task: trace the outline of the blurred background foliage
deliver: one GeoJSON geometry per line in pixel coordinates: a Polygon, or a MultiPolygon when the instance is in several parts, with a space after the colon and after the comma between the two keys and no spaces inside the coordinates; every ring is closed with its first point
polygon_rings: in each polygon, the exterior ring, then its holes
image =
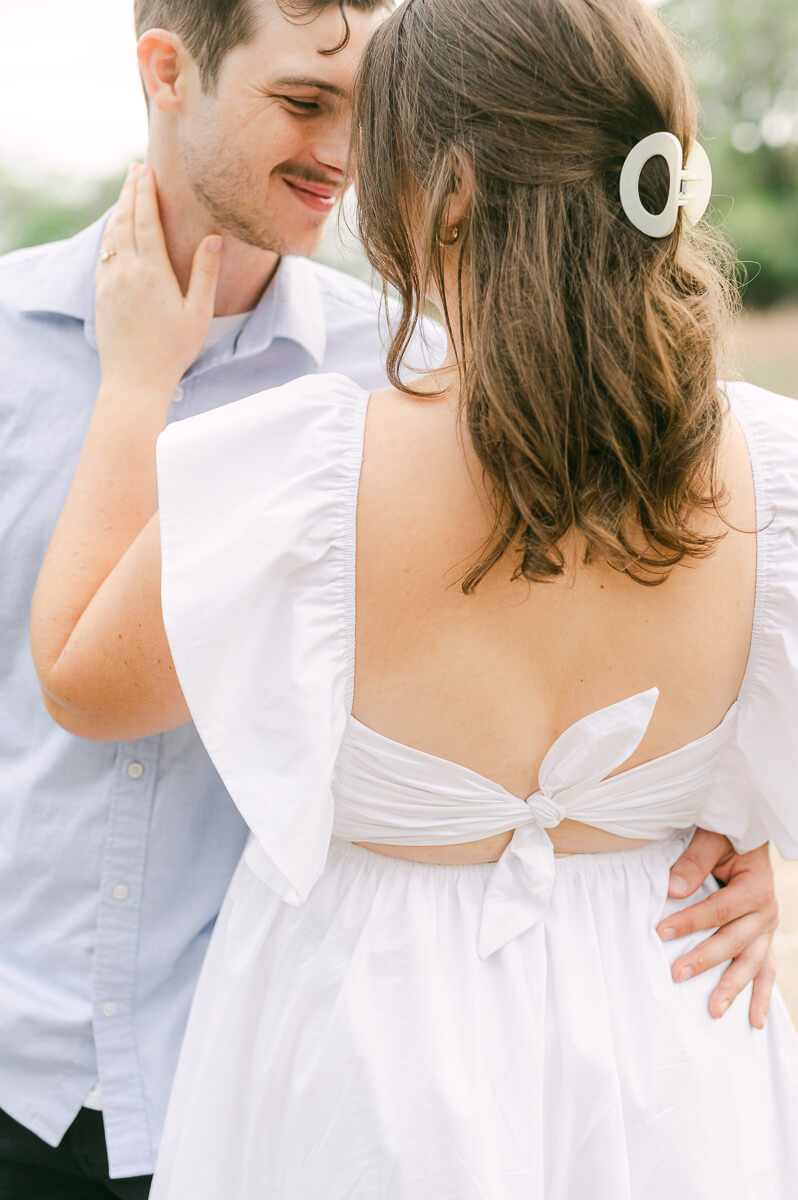
{"type": "Polygon", "coordinates": [[[23,180],[15,173],[0,169],[0,251],[7,251],[69,237],[91,223],[114,203],[121,187],[124,171],[104,181],[94,182],[54,179],[23,180]]]}
{"type": "Polygon", "coordinates": [[[746,276],[745,301],[752,308],[798,297],[798,0],[665,0],[659,10],[669,24],[683,36],[703,105],[703,138],[712,160],[715,183],[713,201],[726,232],[744,264],[746,276]]]}

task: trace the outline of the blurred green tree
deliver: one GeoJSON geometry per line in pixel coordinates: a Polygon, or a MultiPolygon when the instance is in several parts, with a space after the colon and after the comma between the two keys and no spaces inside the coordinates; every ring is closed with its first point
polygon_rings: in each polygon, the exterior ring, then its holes
{"type": "Polygon", "coordinates": [[[743,263],[746,305],[755,307],[798,296],[798,0],[768,0],[756,5],[747,0],[664,0],[659,10],[669,24],[684,37],[703,105],[703,140],[713,161],[715,208],[743,263]]]}
{"type": "Polygon", "coordinates": [[[28,185],[0,170],[0,252],[69,237],[93,221],[114,203],[121,187],[123,175],[83,186],[69,196],[64,195],[62,181],[54,181],[49,188],[46,182],[28,185]]]}

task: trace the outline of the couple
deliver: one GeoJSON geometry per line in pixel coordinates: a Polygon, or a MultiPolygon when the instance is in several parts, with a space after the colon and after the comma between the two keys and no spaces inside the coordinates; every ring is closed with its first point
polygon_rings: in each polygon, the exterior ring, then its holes
{"type": "MultiPolygon", "coordinates": [[[[751,979],[766,922],[740,880],[759,873],[769,836],[793,852],[798,421],[789,404],[750,387],[715,385],[723,290],[701,237],[680,216],[662,237],[641,233],[619,201],[619,179],[628,151],[655,132],[694,138],[694,102],[681,64],[657,19],[637,0],[414,0],[389,16],[378,4],[140,4],[153,169],[132,170],[109,222],[96,232],[97,306],[65,275],[70,250],[26,254],[5,268],[17,288],[18,330],[54,361],[19,365],[17,423],[40,421],[42,444],[20,433],[11,467],[42,461],[27,507],[53,511],[64,501],[71,445],[85,443],[34,597],[31,640],[46,706],[65,734],[20,702],[10,746],[23,746],[29,723],[44,731],[17,764],[27,808],[9,788],[19,875],[17,969],[29,1005],[16,1024],[45,1031],[26,1076],[24,1046],[3,1099],[5,1149],[29,1134],[42,1167],[34,1189],[7,1195],[141,1195],[188,997],[244,828],[202,756],[195,729],[251,833],[213,932],[174,1084],[153,1196],[343,1198],[787,1197],[798,1168],[790,1128],[798,1114],[796,1037],[777,997],[766,1030],[749,1026],[749,1009],[723,1004],[751,979]],[[346,175],[346,105],[359,54],[367,44],[354,99],[361,232],[371,261],[401,295],[388,357],[391,386],[379,375],[376,333],[363,289],[278,253],[309,250],[346,175]],[[97,1078],[112,1163],[103,1184],[89,1191],[85,1149],[71,1155],[75,1183],[45,1191],[64,1157],[46,1159],[97,1078]],[[449,355],[403,392],[397,372],[419,350],[415,315],[428,296],[446,315],[449,355]],[[731,878],[721,906],[711,880],[698,888],[701,904],[677,896],[668,872],[690,870],[691,856],[731,878]],[[719,866],[695,826],[729,835],[740,853],[719,866]],[[697,929],[738,917],[701,946],[697,929]]],[[[646,168],[639,187],[647,209],[666,203],[668,172],[646,168]]],[[[97,1128],[82,1111],[57,1152],[97,1128]]],[[[767,974],[751,1002],[751,1023],[762,1027],[767,974]]]]}

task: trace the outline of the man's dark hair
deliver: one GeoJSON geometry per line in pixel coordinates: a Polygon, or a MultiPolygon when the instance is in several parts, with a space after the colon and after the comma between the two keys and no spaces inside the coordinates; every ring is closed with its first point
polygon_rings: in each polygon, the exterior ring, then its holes
{"type": "MultiPolygon", "coordinates": [[[[251,40],[257,30],[257,0],[135,0],[135,22],[137,38],[152,27],[168,29],[180,37],[199,67],[203,88],[207,91],[215,87],[222,61],[232,49],[251,40]]],[[[334,54],[348,45],[350,30],[345,11],[347,6],[369,12],[385,6],[390,0],[275,0],[279,6],[290,19],[311,19],[332,3],[340,7],[344,28],[344,36],[340,43],[323,53],[334,54]]]]}

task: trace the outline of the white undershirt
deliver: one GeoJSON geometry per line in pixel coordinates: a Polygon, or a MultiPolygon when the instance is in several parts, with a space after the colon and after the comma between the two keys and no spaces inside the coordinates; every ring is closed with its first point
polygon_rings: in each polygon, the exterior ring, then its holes
{"type": "Polygon", "coordinates": [[[217,317],[212,318],[202,349],[203,351],[211,348],[219,342],[229,333],[233,331],[238,332],[243,327],[250,315],[250,311],[229,316],[217,317]]]}

